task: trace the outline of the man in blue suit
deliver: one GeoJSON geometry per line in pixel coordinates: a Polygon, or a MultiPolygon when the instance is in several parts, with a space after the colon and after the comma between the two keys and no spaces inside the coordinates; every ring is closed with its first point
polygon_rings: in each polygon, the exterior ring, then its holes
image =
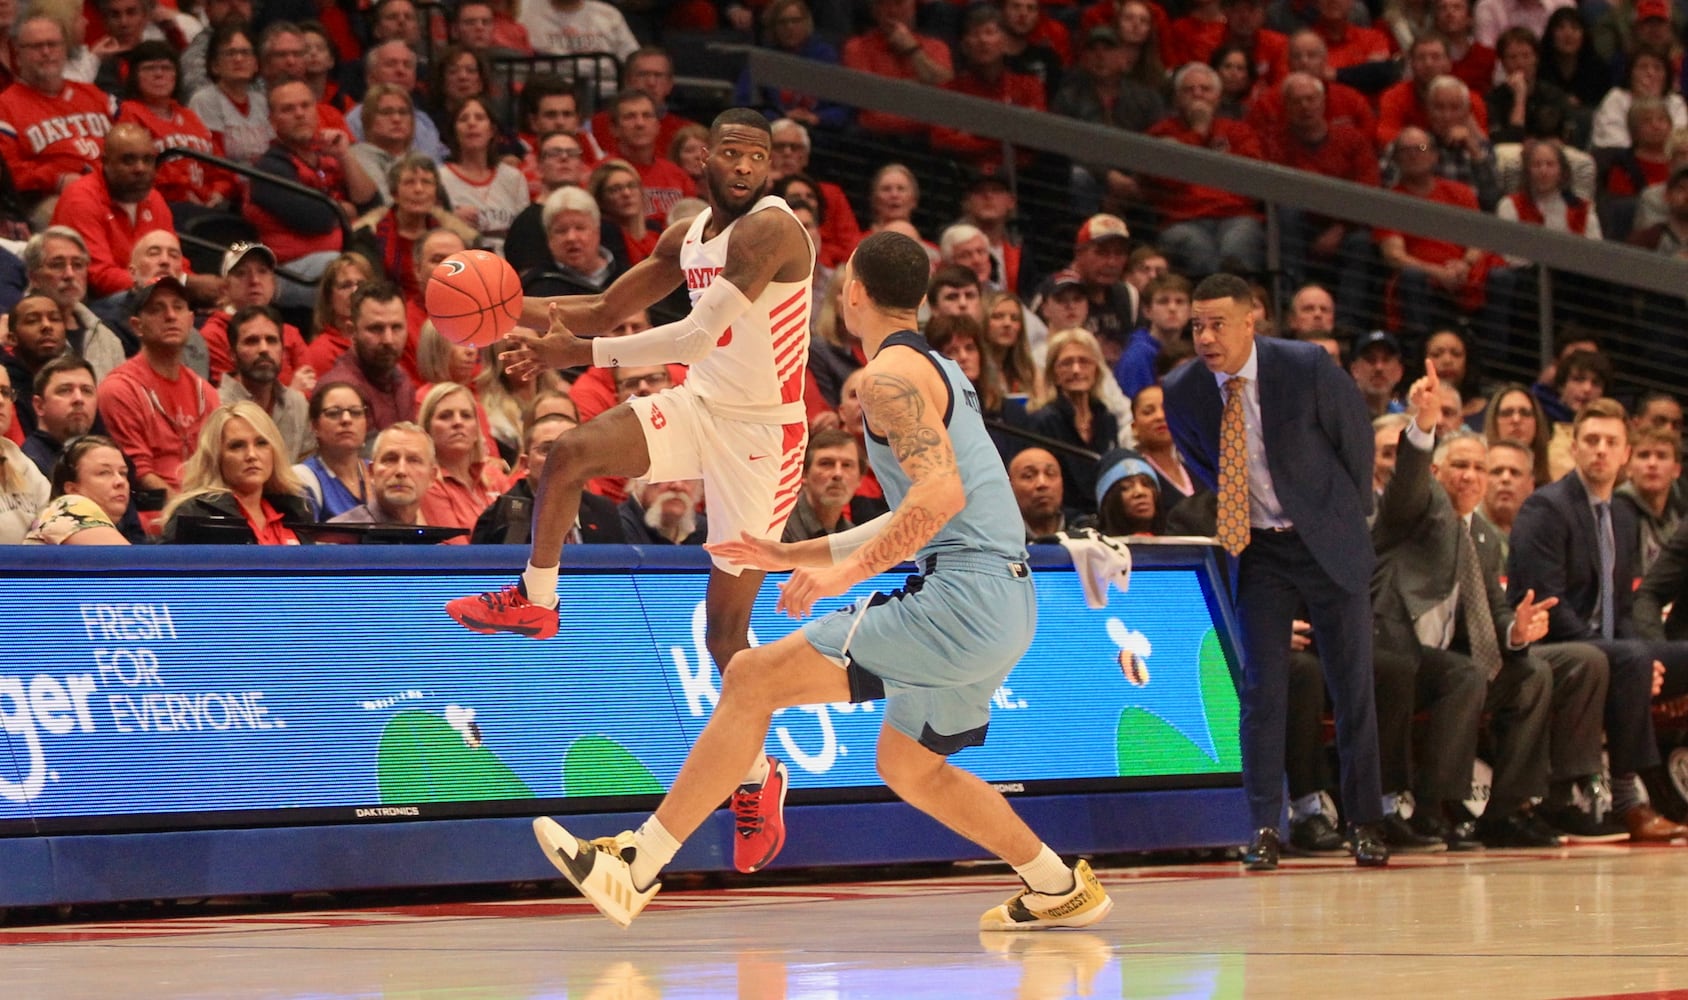
{"type": "MultiPolygon", "coordinates": [[[[1536,491],[1521,505],[1513,524],[1507,569],[1510,600],[1527,590],[1559,600],[1550,613],[1548,638],[1555,642],[1589,642],[1608,656],[1610,671],[1604,715],[1614,811],[1635,842],[1667,842],[1688,839],[1688,828],[1663,817],[1648,804],[1636,773],[1660,764],[1651,714],[1651,697],[1662,692],[1671,698],[1688,690],[1688,643],[1646,641],[1633,620],[1633,585],[1639,566],[1639,535],[1631,506],[1610,503],[1617,478],[1628,463],[1630,426],[1621,403],[1603,397],[1587,404],[1575,418],[1572,448],[1575,470],[1536,491]]],[[[1590,789],[1582,798],[1596,801],[1600,796],[1590,789]]]]}
{"type": "Polygon", "coordinates": [[[1169,375],[1163,391],[1170,429],[1193,474],[1219,496],[1219,541],[1234,557],[1234,591],[1242,644],[1241,734],[1244,780],[1254,832],[1243,860],[1250,870],[1276,868],[1282,811],[1289,641],[1299,606],[1306,605],[1335,712],[1344,812],[1355,826],[1351,834],[1358,865],[1383,866],[1389,857],[1379,826],[1382,814],[1372,656],[1372,614],[1369,589],[1375,558],[1367,523],[1373,504],[1373,431],[1356,384],[1316,345],[1255,336],[1250,287],[1237,276],[1216,274],[1202,281],[1192,295],[1192,336],[1201,365],[1189,364],[1169,375]]]}

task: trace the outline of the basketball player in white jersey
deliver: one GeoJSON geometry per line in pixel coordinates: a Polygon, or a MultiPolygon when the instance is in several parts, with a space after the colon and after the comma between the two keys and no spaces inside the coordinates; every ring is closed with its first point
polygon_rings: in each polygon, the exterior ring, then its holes
{"type": "MultiPolygon", "coordinates": [[[[561,551],[587,481],[600,476],[705,481],[710,541],[737,540],[741,532],[777,541],[800,492],[807,428],[803,400],[815,248],[784,200],[768,196],[771,134],[766,118],[751,109],[730,109],[712,122],[705,172],[711,209],[664,232],[654,252],[599,294],[524,300],[523,325],[549,330],[542,336],[515,330],[503,361],[514,375],[590,364],[602,367],[688,364],[686,383],[621,404],[557,439],[548,455],[538,490],[529,562],[520,582],[502,590],[448,602],[446,611],[463,626],[482,633],[509,632],[543,640],[558,631],[557,584],[561,551]],[[677,322],[620,338],[576,337],[608,331],[626,317],[659,301],[684,282],[693,311],[677,322]]],[[[784,844],[785,765],[763,755],[735,795],[735,868],[748,873],[765,866],[784,844]]],[[[723,666],[748,645],[749,614],[765,573],[714,559],[706,594],[707,645],[716,663],[723,666]]]]}

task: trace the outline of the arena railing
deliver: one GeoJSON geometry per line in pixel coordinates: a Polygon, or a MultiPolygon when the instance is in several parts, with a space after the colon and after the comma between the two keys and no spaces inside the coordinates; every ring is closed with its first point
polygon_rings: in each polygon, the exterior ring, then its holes
{"type": "Polygon", "coordinates": [[[530,77],[543,74],[556,75],[573,84],[583,123],[617,93],[621,76],[621,62],[614,54],[606,52],[496,57],[491,60],[495,80],[499,82],[498,92],[515,98],[530,77]]]}
{"type": "MultiPolygon", "coordinates": [[[[1166,177],[1234,192],[1263,202],[1268,236],[1265,276],[1277,279],[1298,248],[1278,223],[1286,211],[1299,211],[1479,248],[1520,263],[1506,333],[1479,343],[1493,375],[1530,380],[1549,359],[1555,338],[1570,320],[1593,330],[1616,360],[1629,394],[1649,389],[1674,392],[1688,374],[1688,338],[1683,337],[1684,294],[1688,291],[1688,263],[1615,243],[1590,240],[1264,162],[1156,139],[1140,134],[803,59],[760,48],[742,50],[754,85],[793,91],[855,108],[882,111],[1002,141],[1006,176],[1018,195],[1020,228],[1029,251],[1037,251],[1045,270],[1070,258],[1073,231],[1094,206],[1075,198],[1064,173],[1014,171],[1015,153],[1030,151],[1052,161],[1111,167],[1139,177],[1166,177]]],[[[840,137],[813,132],[816,161],[847,164],[860,217],[868,221],[865,180],[877,162],[901,161],[915,167],[923,182],[958,186],[967,174],[945,155],[855,132],[840,137]]],[[[1359,330],[1388,325],[1380,275],[1356,311],[1368,320],[1359,330]]],[[[960,203],[954,190],[938,199],[951,214],[916,218],[934,239],[960,203]]]]}

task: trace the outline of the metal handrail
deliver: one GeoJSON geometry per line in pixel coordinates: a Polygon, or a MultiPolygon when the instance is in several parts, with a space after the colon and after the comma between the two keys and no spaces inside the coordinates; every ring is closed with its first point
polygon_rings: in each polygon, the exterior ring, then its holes
{"type": "Polygon", "coordinates": [[[1688,285],[1688,262],[1628,247],[1501,220],[1492,216],[1269,163],[1190,146],[902,80],[875,75],[755,47],[742,47],[753,85],[780,88],[855,107],[887,112],[1068,157],[1078,162],[1171,177],[1333,217],[1526,258],[1544,266],[1665,295],[1680,296],[1688,285]]]}
{"type": "Polygon", "coordinates": [[[345,218],[338,202],[323,192],[309,187],[291,179],[279,177],[260,170],[252,166],[200,151],[181,147],[172,147],[159,152],[156,157],[160,163],[172,158],[185,157],[253,179],[259,179],[288,191],[322,201],[332,207],[340,223],[343,247],[350,247],[352,240],[351,222],[345,218]]]}

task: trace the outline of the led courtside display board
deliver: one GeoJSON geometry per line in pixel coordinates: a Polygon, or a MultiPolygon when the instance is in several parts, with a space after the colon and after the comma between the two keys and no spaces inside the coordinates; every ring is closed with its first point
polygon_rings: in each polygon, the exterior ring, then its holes
{"type": "MultiPolygon", "coordinates": [[[[563,621],[559,637],[545,642],[468,634],[439,610],[447,598],[502,585],[520,560],[516,550],[346,547],[277,549],[185,548],[128,551],[10,549],[0,562],[0,649],[0,836],[392,821],[646,809],[672,779],[717,699],[720,683],[703,646],[704,554],[574,549],[561,588],[563,621]]],[[[1039,556],[1039,629],[1033,648],[996,695],[988,742],[955,759],[1012,794],[1231,786],[1238,784],[1237,701],[1205,549],[1162,549],[1102,611],[1087,608],[1079,582],[1059,551],[1039,556]]],[[[788,762],[794,804],[887,799],[872,765],[879,705],[818,704],[777,714],[767,748],[788,762]]],[[[772,641],[795,626],[773,612],[778,574],[765,585],[752,621],[756,641],[772,641]]],[[[872,581],[872,588],[894,590],[904,578],[893,573],[872,581]]]]}

